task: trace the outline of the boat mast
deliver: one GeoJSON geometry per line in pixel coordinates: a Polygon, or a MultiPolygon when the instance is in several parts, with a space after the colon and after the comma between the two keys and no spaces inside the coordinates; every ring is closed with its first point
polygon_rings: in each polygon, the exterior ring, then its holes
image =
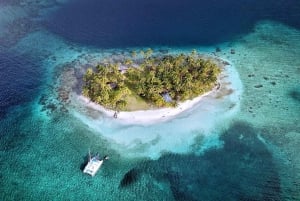
{"type": "Polygon", "coordinates": [[[89,148],[89,162],[91,159],[91,153],[89,148]]]}

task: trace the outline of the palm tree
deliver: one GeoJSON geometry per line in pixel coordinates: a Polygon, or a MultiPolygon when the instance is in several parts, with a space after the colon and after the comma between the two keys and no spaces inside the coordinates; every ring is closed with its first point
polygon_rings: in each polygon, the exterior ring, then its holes
{"type": "Polygon", "coordinates": [[[126,108],[127,104],[127,102],[126,101],[122,99],[123,100],[118,100],[115,105],[115,110],[117,111],[124,110],[126,108]]]}
{"type": "Polygon", "coordinates": [[[133,60],[132,60],[128,58],[128,59],[125,60],[124,64],[127,66],[131,66],[133,64],[133,60]]]}
{"type": "Polygon", "coordinates": [[[145,53],[145,57],[146,59],[150,58],[153,52],[154,51],[150,48],[148,48],[145,53]]]}

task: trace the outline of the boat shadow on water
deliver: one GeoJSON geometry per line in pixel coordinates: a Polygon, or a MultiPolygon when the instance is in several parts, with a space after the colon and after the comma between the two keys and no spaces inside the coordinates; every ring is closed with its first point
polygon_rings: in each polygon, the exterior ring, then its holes
{"type": "Polygon", "coordinates": [[[80,169],[82,172],[87,164],[88,164],[89,160],[89,154],[86,154],[86,155],[82,157],[83,161],[80,165],[80,169]]]}

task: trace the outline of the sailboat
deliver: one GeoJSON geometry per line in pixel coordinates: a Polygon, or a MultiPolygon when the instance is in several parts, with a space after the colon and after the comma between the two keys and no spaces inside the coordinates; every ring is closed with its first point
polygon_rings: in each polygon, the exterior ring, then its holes
{"type": "Polygon", "coordinates": [[[83,171],[83,173],[85,173],[91,175],[92,177],[95,176],[95,175],[102,165],[104,161],[104,160],[108,160],[109,158],[108,156],[104,156],[101,160],[98,153],[96,155],[92,156],[89,150],[89,160],[83,171]]]}

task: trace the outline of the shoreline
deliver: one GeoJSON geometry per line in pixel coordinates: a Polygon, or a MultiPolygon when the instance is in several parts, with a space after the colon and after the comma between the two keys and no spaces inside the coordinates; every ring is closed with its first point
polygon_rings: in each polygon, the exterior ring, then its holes
{"type": "Polygon", "coordinates": [[[169,107],[165,108],[151,109],[147,110],[127,111],[122,111],[118,113],[118,117],[114,118],[115,111],[107,109],[100,105],[96,103],[90,101],[89,98],[85,97],[82,95],[76,95],[75,99],[76,98],[79,104],[83,105],[88,108],[98,111],[108,118],[122,124],[137,125],[146,125],[158,123],[170,120],[176,117],[186,111],[190,110],[195,106],[201,104],[202,99],[209,97],[216,100],[230,95],[236,90],[234,86],[229,86],[233,84],[230,78],[230,72],[231,68],[233,68],[232,64],[227,61],[222,59],[222,61],[227,63],[220,66],[221,72],[219,76],[217,81],[217,85],[212,90],[201,95],[193,99],[182,102],[179,103],[177,107],[173,108],[169,107]]]}
{"type": "Polygon", "coordinates": [[[115,111],[107,109],[100,105],[91,101],[86,97],[82,95],[78,96],[79,101],[82,102],[88,107],[96,110],[99,111],[108,117],[115,120],[125,124],[151,124],[169,120],[185,111],[187,111],[200,102],[203,97],[207,96],[212,93],[215,92],[216,89],[211,90],[211,91],[201,95],[191,100],[183,101],[185,102],[180,102],[177,107],[173,108],[169,107],[167,108],[143,110],[131,111],[124,111],[118,112],[118,117],[114,118],[115,111]]]}

